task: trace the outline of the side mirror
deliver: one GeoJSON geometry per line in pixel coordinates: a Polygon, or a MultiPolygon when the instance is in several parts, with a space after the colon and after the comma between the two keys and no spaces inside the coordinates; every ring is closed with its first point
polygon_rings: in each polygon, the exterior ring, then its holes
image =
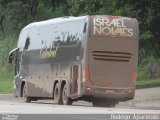
{"type": "Polygon", "coordinates": [[[11,64],[13,60],[13,54],[9,55],[9,63],[11,64]]]}
{"type": "Polygon", "coordinates": [[[11,64],[13,60],[13,59],[16,55],[19,49],[20,48],[16,48],[12,50],[9,54],[9,59],[8,57],[9,60],[10,65],[11,64]]]}

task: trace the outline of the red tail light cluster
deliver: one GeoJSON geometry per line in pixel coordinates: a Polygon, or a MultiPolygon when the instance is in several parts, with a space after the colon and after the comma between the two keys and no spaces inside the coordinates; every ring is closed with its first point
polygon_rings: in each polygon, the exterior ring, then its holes
{"type": "Polygon", "coordinates": [[[83,77],[87,77],[89,73],[88,68],[86,67],[83,72],[83,77]]]}
{"type": "Polygon", "coordinates": [[[134,71],[132,72],[132,76],[131,80],[132,82],[136,81],[136,71],[134,71]]]}

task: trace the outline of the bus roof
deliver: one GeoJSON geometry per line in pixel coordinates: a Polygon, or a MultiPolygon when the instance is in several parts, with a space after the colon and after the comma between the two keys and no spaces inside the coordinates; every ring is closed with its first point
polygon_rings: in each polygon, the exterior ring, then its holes
{"type": "Polygon", "coordinates": [[[55,18],[43,21],[35,22],[31,23],[22,29],[22,31],[33,27],[37,27],[38,25],[38,27],[48,25],[54,24],[58,24],[59,22],[59,24],[65,22],[69,22],[73,21],[80,20],[87,18],[87,16],[74,17],[72,16],[64,16],[66,17],[55,18]]]}
{"type": "MultiPolygon", "coordinates": [[[[137,30],[137,25],[135,24],[138,24],[137,20],[134,18],[120,16],[104,15],[90,15],[92,16],[86,15],[87,16],[82,16],[78,17],[68,16],[56,18],[51,19],[43,21],[38,22],[34,22],[28,25],[22,29],[22,31],[27,30],[30,28],[37,27],[45,26],[50,25],[59,24],[67,22],[77,21],[86,19],[87,22],[87,19],[91,19],[97,21],[93,23],[97,23],[97,25],[100,25],[100,22],[103,22],[103,26],[101,27],[106,27],[104,26],[108,25],[108,27],[113,27],[117,24],[118,25],[114,27],[120,27],[125,29],[128,27],[131,28],[133,28],[135,33],[136,32],[137,32],[138,28],[137,30]],[[126,28],[124,28],[124,22],[125,22],[127,26],[126,25],[126,28]],[[121,27],[120,25],[121,23],[121,27]],[[103,20],[100,20],[101,19],[103,20]],[[116,21],[113,21],[114,20],[116,21]],[[110,22],[111,21],[113,22],[110,22]]],[[[120,30],[115,30],[118,31],[122,31],[122,29],[118,29],[120,30]]],[[[91,24],[93,24],[92,21],[91,24]]],[[[131,32],[131,31],[132,30],[128,31],[131,32]]],[[[110,34],[107,35],[110,36],[110,34]]],[[[135,35],[137,34],[133,34],[135,35]]],[[[129,34],[128,35],[129,37],[129,34]]]]}

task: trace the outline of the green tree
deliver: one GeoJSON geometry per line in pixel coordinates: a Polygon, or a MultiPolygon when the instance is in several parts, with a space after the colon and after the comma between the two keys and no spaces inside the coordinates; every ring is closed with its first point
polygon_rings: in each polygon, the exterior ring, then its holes
{"type": "Polygon", "coordinates": [[[151,1],[142,0],[137,2],[138,1],[131,0],[130,3],[134,7],[132,7],[135,15],[138,19],[140,28],[140,49],[142,49],[146,51],[144,56],[147,56],[148,54],[152,54],[158,57],[159,59],[160,55],[160,12],[159,14],[160,8],[160,1],[157,0],[151,1]]]}
{"type": "Polygon", "coordinates": [[[28,24],[27,18],[28,16],[28,6],[27,6],[21,2],[20,1],[18,2],[12,2],[7,4],[6,8],[4,14],[5,12],[5,22],[4,20],[5,27],[5,31],[9,32],[10,31],[18,31],[27,24],[28,24]]]}

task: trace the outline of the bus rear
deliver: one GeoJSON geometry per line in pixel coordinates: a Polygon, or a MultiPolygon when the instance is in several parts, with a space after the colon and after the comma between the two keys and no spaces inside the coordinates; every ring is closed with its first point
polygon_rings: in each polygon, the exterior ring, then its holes
{"type": "Polygon", "coordinates": [[[90,16],[89,21],[90,24],[88,41],[87,48],[88,46],[87,58],[88,60],[86,64],[86,68],[84,69],[85,73],[88,73],[83,80],[85,88],[85,94],[94,96],[96,98],[100,98],[113,99],[119,101],[124,101],[135,98],[134,97],[136,81],[136,76],[138,56],[138,37],[139,33],[138,28],[138,23],[136,19],[134,18],[130,18],[115,16],[90,16]]]}

